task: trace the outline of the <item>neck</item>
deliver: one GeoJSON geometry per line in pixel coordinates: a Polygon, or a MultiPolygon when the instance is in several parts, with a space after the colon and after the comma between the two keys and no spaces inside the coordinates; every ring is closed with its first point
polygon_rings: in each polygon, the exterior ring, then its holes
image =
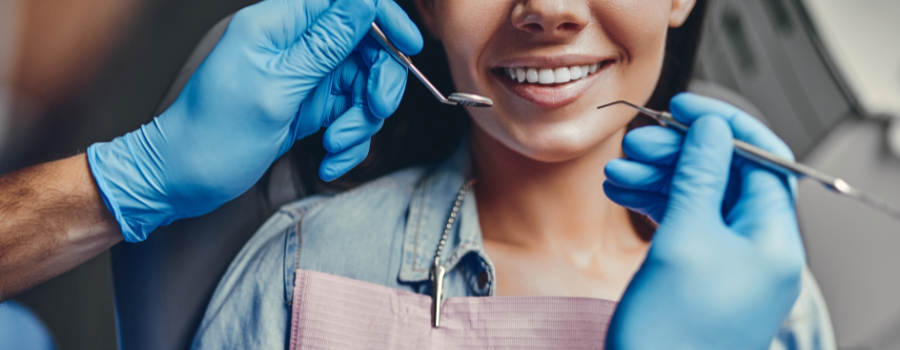
{"type": "Polygon", "coordinates": [[[582,253],[591,255],[605,251],[642,249],[647,245],[637,234],[626,209],[615,204],[604,195],[602,184],[605,179],[603,170],[608,160],[622,156],[621,143],[626,130],[622,130],[602,144],[580,157],[560,162],[549,163],[533,160],[510,149],[475,127],[471,140],[478,181],[474,184],[481,226],[485,243],[500,244],[527,250],[551,250],[568,255],[582,253]]]}

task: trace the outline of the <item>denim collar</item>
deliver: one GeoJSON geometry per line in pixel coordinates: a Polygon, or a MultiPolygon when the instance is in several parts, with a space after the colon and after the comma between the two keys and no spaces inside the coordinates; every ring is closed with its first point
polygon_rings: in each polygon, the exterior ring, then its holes
{"type": "MultiPolygon", "coordinates": [[[[467,138],[463,140],[453,154],[443,162],[439,164],[417,184],[411,200],[404,237],[404,241],[401,270],[399,278],[402,282],[427,282],[439,242],[457,194],[464,183],[471,178],[472,168],[467,138]]],[[[488,285],[478,289],[488,288],[490,295],[494,294],[495,287],[493,281],[494,269],[485,252],[478,216],[474,190],[470,190],[462,203],[457,221],[450,233],[441,260],[441,265],[450,271],[457,267],[461,260],[469,254],[475,254],[480,266],[487,274],[488,285]]],[[[463,271],[466,276],[480,275],[483,271],[463,271]]],[[[467,265],[459,268],[476,269],[467,265]]]]}

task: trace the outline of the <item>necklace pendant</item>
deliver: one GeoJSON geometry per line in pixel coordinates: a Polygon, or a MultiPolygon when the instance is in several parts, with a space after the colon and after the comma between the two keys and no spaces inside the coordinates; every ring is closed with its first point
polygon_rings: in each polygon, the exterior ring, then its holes
{"type": "Polygon", "coordinates": [[[440,326],[441,305],[443,298],[443,281],[446,271],[444,267],[435,263],[432,267],[431,271],[432,285],[432,298],[433,328],[439,328],[440,326]]]}

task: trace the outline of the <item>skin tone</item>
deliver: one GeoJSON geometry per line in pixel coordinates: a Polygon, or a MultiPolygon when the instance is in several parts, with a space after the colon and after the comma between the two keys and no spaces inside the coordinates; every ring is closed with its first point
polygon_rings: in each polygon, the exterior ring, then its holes
{"type": "Polygon", "coordinates": [[[595,109],[601,104],[622,99],[641,104],[647,103],[661,74],[667,29],[682,25],[693,8],[694,0],[492,0],[415,0],[429,33],[444,44],[457,90],[491,97],[496,104],[491,108],[466,108],[474,122],[471,144],[477,175],[475,193],[485,246],[497,272],[497,295],[546,295],[591,297],[618,300],[643,260],[650,244],[638,234],[639,227],[627,210],[608,200],[602,189],[604,164],[622,155],[621,143],[634,112],[624,108],[595,109]],[[505,69],[512,67],[554,68],[598,63],[598,71],[574,82],[547,85],[520,83],[510,79],[505,69]]]}
{"type": "Polygon", "coordinates": [[[0,301],[8,299],[16,294],[69,270],[97,255],[122,240],[118,224],[103,202],[88,166],[87,157],[83,154],[76,156],[28,168],[0,178],[0,301]]]}

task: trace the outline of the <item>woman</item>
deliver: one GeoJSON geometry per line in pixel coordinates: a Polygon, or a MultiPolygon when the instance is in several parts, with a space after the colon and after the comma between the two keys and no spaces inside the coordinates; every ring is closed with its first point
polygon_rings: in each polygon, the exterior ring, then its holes
{"type": "MultiPolygon", "coordinates": [[[[491,109],[466,108],[471,124],[464,117],[442,118],[437,114],[450,108],[399,112],[374,142],[373,157],[339,183],[328,184],[305,178],[315,191],[353,186],[349,191],[311,197],[284,207],[259,230],[235,259],[215,293],[194,342],[194,348],[275,348],[286,346],[296,269],[317,271],[415,293],[434,294],[431,278],[435,258],[445,271],[443,297],[484,296],[566,296],[618,300],[646,254],[655,224],[613,203],[603,193],[604,167],[609,160],[623,156],[622,141],[628,129],[647,123],[625,108],[595,109],[599,105],[620,99],[664,110],[669,99],[687,87],[706,3],[702,0],[580,0],[576,1],[522,0],[414,0],[421,24],[443,46],[455,90],[488,96],[496,103],[491,109]],[[399,168],[396,172],[359,186],[362,182],[399,168]]],[[[805,278],[802,294],[772,347],[793,349],[835,348],[826,309],[812,278],[805,278]]],[[[303,165],[317,165],[309,150],[297,149],[303,165]]],[[[426,53],[418,62],[442,62],[426,53]]],[[[316,141],[303,141],[300,148],[317,147],[316,141]]]]}

